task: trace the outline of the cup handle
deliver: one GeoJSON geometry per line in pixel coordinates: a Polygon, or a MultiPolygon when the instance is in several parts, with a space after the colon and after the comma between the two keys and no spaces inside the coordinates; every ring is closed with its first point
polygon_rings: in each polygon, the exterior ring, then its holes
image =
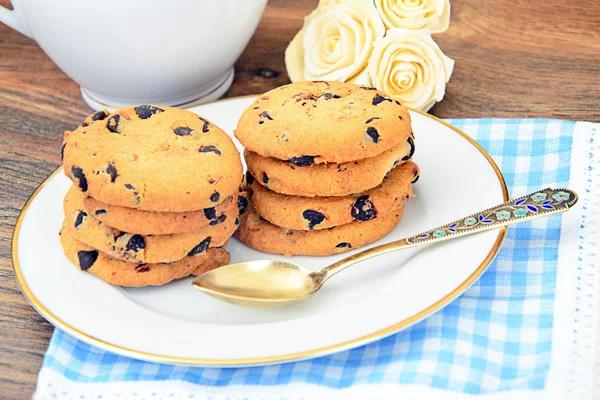
{"type": "Polygon", "coordinates": [[[31,33],[28,29],[18,9],[18,0],[11,0],[11,5],[12,3],[14,9],[10,10],[4,7],[0,6],[0,22],[1,22],[23,34],[31,38],[32,37],[31,33]]]}

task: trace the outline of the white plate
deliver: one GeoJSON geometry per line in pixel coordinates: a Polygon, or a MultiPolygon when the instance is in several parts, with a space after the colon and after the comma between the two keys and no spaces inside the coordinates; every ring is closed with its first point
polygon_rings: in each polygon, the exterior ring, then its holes
{"type": "MultiPolygon", "coordinates": [[[[370,342],[405,328],[438,310],[457,297],[483,273],[497,252],[507,230],[492,231],[434,245],[388,254],[356,265],[329,281],[318,295],[306,303],[283,309],[250,309],[219,302],[193,289],[189,278],[156,288],[125,289],[109,285],[73,266],[63,254],[58,235],[63,217],[62,200],[71,183],[63,174],[55,172],[34,192],[17,221],[12,250],[15,273],[24,295],[45,318],[58,327],[86,342],[114,352],[137,358],[168,363],[226,366],[253,365],[296,360],[335,352],[370,342]]],[[[391,233],[371,246],[400,239],[508,200],[508,191],[498,168],[483,150],[458,130],[426,114],[411,112],[417,147],[415,158],[421,169],[421,178],[414,188],[417,197],[409,201],[399,224],[391,233]]],[[[254,96],[221,101],[193,108],[231,134],[242,111],[250,104],[254,96]]],[[[232,238],[228,247],[232,262],[260,259],[285,259],[255,251],[232,238]]],[[[292,257],[292,262],[315,270],[355,253],[349,252],[331,257],[292,257]]]]}

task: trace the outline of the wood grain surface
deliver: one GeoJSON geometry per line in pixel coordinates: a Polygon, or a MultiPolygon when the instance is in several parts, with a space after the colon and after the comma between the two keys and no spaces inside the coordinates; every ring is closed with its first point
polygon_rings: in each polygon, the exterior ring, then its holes
{"type": "MultiPolygon", "coordinates": [[[[446,54],[457,61],[454,73],[448,86],[445,100],[431,111],[441,117],[540,117],[600,121],[600,2],[593,0],[572,1],[568,0],[453,0],[451,25],[448,32],[434,36],[446,54]]],[[[0,24],[0,399],[28,399],[34,391],[36,378],[53,328],[31,308],[20,292],[13,275],[10,253],[11,236],[16,219],[27,198],[41,181],[59,165],[59,148],[64,130],[76,127],[91,111],[80,98],[78,85],[69,79],[41,50],[35,42],[0,24]]],[[[260,24],[249,45],[237,63],[235,80],[227,95],[235,96],[262,92],[288,82],[283,55],[287,44],[302,25],[302,18],[316,6],[317,0],[271,0],[260,24]]],[[[1,5],[8,5],[8,0],[0,0],[1,5]]]]}

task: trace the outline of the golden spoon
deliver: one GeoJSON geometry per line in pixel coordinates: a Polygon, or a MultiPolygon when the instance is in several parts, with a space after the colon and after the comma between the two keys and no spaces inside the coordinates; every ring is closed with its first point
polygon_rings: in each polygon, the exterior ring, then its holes
{"type": "Polygon", "coordinates": [[[513,200],[417,235],[368,249],[348,257],[318,271],[312,271],[288,262],[263,260],[227,265],[205,273],[194,279],[193,284],[196,288],[222,301],[250,307],[281,307],[303,302],[315,294],[327,280],[337,273],[358,262],[389,252],[428,243],[456,238],[462,236],[505,226],[540,217],[548,216],[569,210],[578,201],[577,193],[567,189],[552,189],[548,188],[513,200]]]}

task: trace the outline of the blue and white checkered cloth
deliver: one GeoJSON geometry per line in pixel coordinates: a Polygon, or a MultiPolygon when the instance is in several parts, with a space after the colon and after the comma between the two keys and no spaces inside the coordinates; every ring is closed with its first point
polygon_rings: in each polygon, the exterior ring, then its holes
{"type": "MultiPolygon", "coordinates": [[[[37,398],[83,398],[255,399],[335,398],[342,392],[341,398],[447,398],[469,398],[473,395],[495,395],[513,393],[510,398],[533,398],[537,394],[546,393],[539,398],[552,398],[547,391],[559,380],[568,378],[568,358],[555,355],[559,350],[566,354],[573,350],[564,346],[562,340],[573,341],[571,337],[556,335],[561,326],[574,327],[557,318],[572,319],[577,313],[576,307],[559,312],[556,293],[560,251],[564,237],[565,214],[520,224],[509,230],[505,243],[488,271],[464,294],[442,310],[408,329],[373,343],[337,354],[300,362],[261,367],[226,369],[162,365],[132,359],[107,352],[84,343],[57,329],[52,338],[39,376],[37,398]]],[[[592,166],[575,170],[573,166],[585,159],[586,146],[598,128],[588,122],[577,134],[578,150],[574,148],[574,135],[579,123],[555,120],[531,120],[482,119],[448,121],[478,141],[500,166],[513,198],[546,187],[572,187],[575,180],[585,186],[585,174],[592,166]]],[[[572,251],[564,261],[576,274],[578,259],[577,251],[572,251]]],[[[573,214],[583,214],[584,206],[573,214]]],[[[581,217],[576,228],[583,228],[581,217]]],[[[556,390],[567,390],[562,383],[556,390]]],[[[577,235],[570,231],[573,242],[577,235]]],[[[570,280],[576,284],[579,277],[570,280]]]]}

